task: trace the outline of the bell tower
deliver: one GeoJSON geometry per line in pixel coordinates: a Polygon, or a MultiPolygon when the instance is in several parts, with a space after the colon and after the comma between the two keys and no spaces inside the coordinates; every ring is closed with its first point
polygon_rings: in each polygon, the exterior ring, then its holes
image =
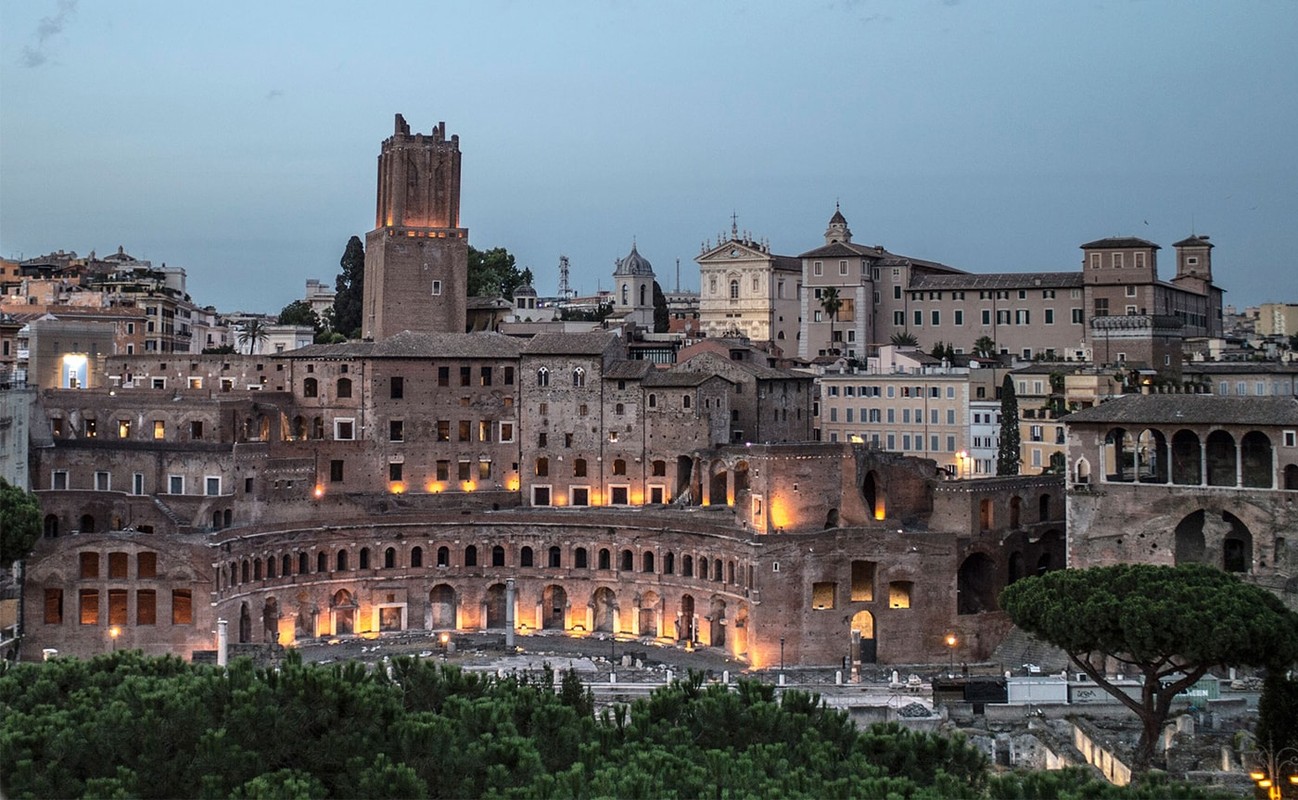
{"type": "Polygon", "coordinates": [[[402,331],[464,333],[466,325],[467,229],[459,226],[461,159],[458,135],[446,138],[445,123],[440,121],[431,134],[412,134],[402,115],[396,114],[394,134],[382,143],[378,164],[376,225],[366,236],[365,274],[362,329],[365,339],[384,339],[402,331]]]}

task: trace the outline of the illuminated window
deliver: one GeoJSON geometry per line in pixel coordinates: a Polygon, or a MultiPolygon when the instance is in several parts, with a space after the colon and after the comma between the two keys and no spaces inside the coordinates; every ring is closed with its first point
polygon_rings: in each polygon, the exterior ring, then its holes
{"type": "Polygon", "coordinates": [[[822,610],[834,609],[835,605],[836,583],[832,582],[814,582],[812,589],[812,605],[813,609],[822,610]]]}
{"type": "Polygon", "coordinates": [[[192,602],[192,595],[189,589],[177,589],[172,591],[172,625],[187,625],[193,623],[192,602]]]}
{"type": "Polygon", "coordinates": [[[851,564],[851,591],[850,600],[856,602],[868,602],[873,601],[873,589],[876,567],[875,561],[853,560],[851,564]]]}
{"type": "Polygon", "coordinates": [[[81,625],[99,625],[99,594],[97,589],[82,589],[79,593],[79,619],[81,625]]]}
{"type": "Polygon", "coordinates": [[[63,590],[60,588],[46,588],[44,594],[44,624],[62,624],[63,620],[63,590]]]}
{"type": "Polygon", "coordinates": [[[155,420],[153,423],[153,440],[161,440],[165,439],[166,429],[165,421],[161,420],[155,420]]]}
{"type": "Polygon", "coordinates": [[[908,581],[896,581],[889,584],[889,607],[893,609],[907,609],[911,607],[911,598],[913,583],[908,581]]]}

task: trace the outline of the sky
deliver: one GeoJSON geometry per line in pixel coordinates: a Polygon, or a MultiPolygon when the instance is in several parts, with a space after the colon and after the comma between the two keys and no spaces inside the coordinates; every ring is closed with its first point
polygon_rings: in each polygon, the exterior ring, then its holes
{"type": "Polygon", "coordinates": [[[373,227],[378,151],[398,112],[420,133],[444,120],[463,150],[461,223],[477,248],[505,247],[534,272],[541,294],[557,292],[559,256],[569,256],[574,289],[609,288],[615,261],[636,245],[668,288],[697,288],[700,246],[737,225],[788,256],[818,247],[837,201],[858,242],[976,272],[1079,269],[1082,242],[1129,234],[1162,244],[1161,278],[1175,273],[1171,244],[1195,232],[1213,237],[1215,278],[1235,306],[1298,301],[1291,242],[1298,214],[1298,2],[896,0],[773,2],[471,0],[467,2],[176,2],[169,0],[0,0],[0,257],[24,258],[59,250],[127,253],[186,270],[193,300],[220,309],[274,312],[303,294],[306,279],[334,280],[345,243],[373,227]]]}

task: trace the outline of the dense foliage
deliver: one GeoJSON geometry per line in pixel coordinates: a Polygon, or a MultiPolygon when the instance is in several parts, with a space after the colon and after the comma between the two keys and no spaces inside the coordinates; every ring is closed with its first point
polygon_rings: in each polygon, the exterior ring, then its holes
{"type": "Polygon", "coordinates": [[[0,566],[6,566],[19,559],[25,558],[34,546],[41,532],[41,522],[40,507],[35,495],[0,478],[0,566]]]}
{"type": "Polygon", "coordinates": [[[1056,571],[1014,582],[1001,593],[1000,604],[1017,626],[1063,649],[1077,667],[1141,718],[1142,734],[1133,769],[1141,771],[1151,766],[1156,739],[1170,715],[1173,698],[1215,666],[1254,665],[1283,668],[1298,660],[1298,617],[1272,593],[1205,564],[1188,564],[1179,566],[1127,565],[1056,571]],[[1106,677],[1105,659],[1115,659],[1144,681],[1141,696],[1133,699],[1106,677]]]}
{"type": "Polygon", "coordinates": [[[1019,426],[1020,420],[1018,403],[1013,378],[1008,373],[1002,382],[1001,401],[1001,420],[998,449],[997,476],[1010,476],[1019,474],[1020,460],[1020,433],[1019,426]]]}
{"type": "Polygon", "coordinates": [[[340,261],[341,270],[335,281],[335,295],[333,307],[333,330],[349,338],[357,338],[361,335],[364,291],[364,267],[365,257],[363,244],[358,236],[352,236],[349,240],[340,261]]]}
{"type": "MultiPolygon", "coordinates": [[[[396,658],[386,671],[353,663],[306,667],[292,653],[279,671],[259,671],[243,660],[225,670],[119,652],[88,661],[64,660],[0,668],[0,777],[5,797],[497,797],[752,797],[1043,798],[1160,796],[1128,794],[1076,772],[989,776],[984,755],[960,740],[885,725],[859,732],[842,712],[826,709],[812,695],[746,682],[734,692],[692,676],[633,704],[595,715],[593,700],[574,673],[566,673],[556,693],[548,680],[491,679],[411,658],[396,658]]],[[[1176,796],[1199,796],[1180,786],[1176,796]]]]}
{"type": "Polygon", "coordinates": [[[474,296],[512,298],[514,291],[520,287],[531,283],[532,275],[529,269],[518,269],[514,256],[505,249],[499,247],[481,251],[469,246],[467,258],[468,273],[467,296],[474,296]]]}

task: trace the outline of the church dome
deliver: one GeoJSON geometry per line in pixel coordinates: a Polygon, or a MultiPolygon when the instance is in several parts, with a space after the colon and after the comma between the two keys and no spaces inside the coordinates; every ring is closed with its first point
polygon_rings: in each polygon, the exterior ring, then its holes
{"type": "Polygon", "coordinates": [[[617,260],[614,276],[629,276],[640,275],[653,277],[654,273],[650,262],[639,254],[634,242],[631,251],[625,258],[617,260]]]}

